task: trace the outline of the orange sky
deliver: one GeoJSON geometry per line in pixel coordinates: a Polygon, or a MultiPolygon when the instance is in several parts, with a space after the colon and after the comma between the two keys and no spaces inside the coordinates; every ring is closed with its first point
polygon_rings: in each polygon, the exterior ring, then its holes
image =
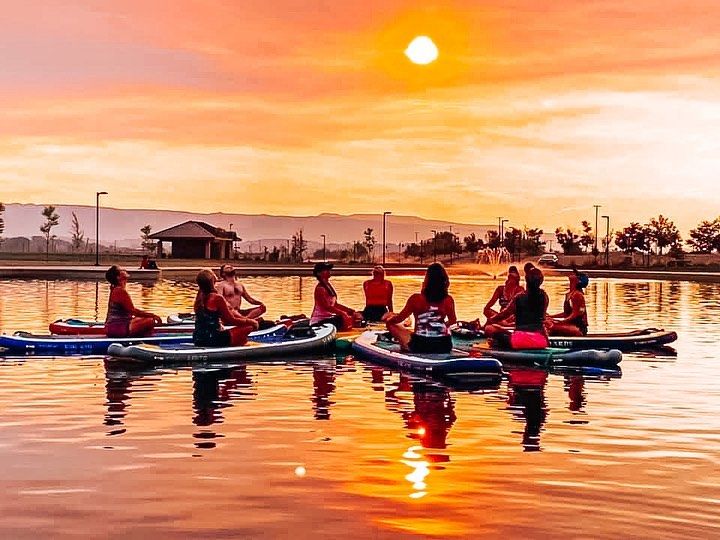
{"type": "Polygon", "coordinates": [[[617,225],[663,212],[685,229],[718,214],[715,181],[720,174],[719,122],[720,4],[714,0],[679,1],[557,0],[549,7],[536,0],[438,1],[366,0],[358,3],[325,0],[153,1],[45,1],[12,2],[0,16],[0,178],[0,200],[14,202],[93,204],[95,190],[108,190],[107,206],[301,215],[382,211],[458,221],[492,223],[502,214],[514,223],[548,228],[594,217],[593,204],[601,204],[617,225]],[[419,33],[432,37],[440,49],[440,59],[429,66],[413,66],[402,54],[409,41],[419,33]]]}

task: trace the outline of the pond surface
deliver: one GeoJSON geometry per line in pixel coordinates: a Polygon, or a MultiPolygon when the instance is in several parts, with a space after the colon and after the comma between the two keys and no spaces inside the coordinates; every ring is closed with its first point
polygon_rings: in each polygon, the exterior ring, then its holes
{"type": "MultiPolygon", "coordinates": [[[[457,389],[369,365],[349,357],[325,357],[214,369],[151,369],[106,366],[103,357],[0,357],[0,538],[83,537],[345,537],[396,538],[420,536],[455,537],[717,537],[720,533],[720,395],[716,341],[720,335],[720,286],[710,284],[593,280],[587,293],[591,328],[602,332],[654,326],[678,330],[677,355],[625,354],[618,376],[594,377],[520,370],[495,388],[457,389]]],[[[68,281],[0,281],[0,331],[45,331],[49,322],[62,317],[104,318],[108,290],[104,284],[68,281]]],[[[270,277],[244,280],[251,293],[267,302],[270,314],[311,312],[313,280],[270,277]]],[[[128,285],[134,302],[163,316],[191,309],[194,285],[163,280],[153,286],[128,285]]],[[[498,282],[454,275],[451,288],[461,318],[475,318],[498,282]]],[[[361,277],[335,278],[341,301],[361,308],[361,277]]],[[[397,304],[419,287],[419,277],[394,277],[397,304]]],[[[560,310],[566,280],[547,280],[552,312],[560,310]]]]}

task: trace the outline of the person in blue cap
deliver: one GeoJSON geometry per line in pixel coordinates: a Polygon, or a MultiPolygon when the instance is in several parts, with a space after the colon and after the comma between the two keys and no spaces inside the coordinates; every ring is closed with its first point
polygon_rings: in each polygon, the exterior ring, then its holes
{"type": "Polygon", "coordinates": [[[573,268],[572,273],[568,275],[569,283],[569,290],[566,294],[562,312],[552,316],[553,324],[550,330],[550,335],[555,336],[583,336],[588,334],[588,322],[584,290],[588,286],[589,280],[587,275],[578,271],[577,268],[573,268]]]}

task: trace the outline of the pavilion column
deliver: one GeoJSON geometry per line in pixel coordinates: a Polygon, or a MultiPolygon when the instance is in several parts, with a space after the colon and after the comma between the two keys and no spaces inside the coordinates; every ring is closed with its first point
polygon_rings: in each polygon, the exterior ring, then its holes
{"type": "Polygon", "coordinates": [[[205,259],[210,259],[211,257],[211,242],[210,240],[206,240],[205,247],[205,259]]]}

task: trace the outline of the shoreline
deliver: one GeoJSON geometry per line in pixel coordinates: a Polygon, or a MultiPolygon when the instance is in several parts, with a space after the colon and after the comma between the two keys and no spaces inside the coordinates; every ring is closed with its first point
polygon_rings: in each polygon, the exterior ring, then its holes
{"type": "MultiPolygon", "coordinates": [[[[36,279],[59,280],[73,279],[95,281],[104,281],[104,275],[109,263],[98,266],[88,265],[41,264],[0,266],[0,279],[36,279]]],[[[708,271],[640,269],[590,269],[586,268],[581,270],[593,278],[623,279],[643,281],[687,281],[711,283],[720,283],[720,272],[708,271]]],[[[223,261],[211,260],[205,265],[192,261],[182,262],[186,264],[161,267],[157,270],[141,270],[126,266],[131,281],[154,282],[163,279],[183,281],[192,281],[199,270],[208,267],[217,270],[223,261]]],[[[285,265],[252,264],[248,265],[234,265],[239,276],[312,276],[312,264],[294,265],[285,265]]],[[[475,276],[481,279],[495,279],[492,273],[472,262],[446,266],[450,275],[467,276],[475,276]]],[[[386,271],[388,276],[407,275],[423,275],[427,266],[412,264],[405,265],[387,264],[386,271]]],[[[372,265],[336,265],[332,273],[337,276],[369,276],[372,265]]],[[[570,269],[542,267],[543,272],[548,276],[562,276],[568,273],[570,269]]],[[[497,277],[501,277],[504,272],[500,272],[497,277]]]]}

